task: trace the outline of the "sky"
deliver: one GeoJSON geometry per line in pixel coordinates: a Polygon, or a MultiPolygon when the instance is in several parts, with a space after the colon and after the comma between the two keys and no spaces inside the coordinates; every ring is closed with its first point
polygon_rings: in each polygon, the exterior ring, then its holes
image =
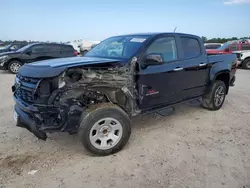
{"type": "Polygon", "coordinates": [[[218,37],[241,37],[250,36],[250,0],[88,0],[43,0],[39,1],[33,0],[0,0],[0,13],[1,17],[0,34],[0,40],[28,40],[51,41],[69,41],[77,39],[92,40],[102,40],[108,37],[115,35],[145,32],[172,32],[176,26],[176,32],[188,33],[209,38],[218,37]]]}

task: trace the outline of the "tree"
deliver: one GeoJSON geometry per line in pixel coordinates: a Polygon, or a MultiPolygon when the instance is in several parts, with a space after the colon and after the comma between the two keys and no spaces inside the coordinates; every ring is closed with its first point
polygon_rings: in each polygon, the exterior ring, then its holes
{"type": "Polygon", "coordinates": [[[207,37],[203,36],[200,38],[204,41],[202,42],[206,42],[207,41],[207,37]]]}

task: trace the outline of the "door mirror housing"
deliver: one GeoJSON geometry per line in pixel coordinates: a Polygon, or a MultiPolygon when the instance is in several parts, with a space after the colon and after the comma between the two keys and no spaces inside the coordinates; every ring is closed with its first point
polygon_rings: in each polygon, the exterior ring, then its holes
{"type": "Polygon", "coordinates": [[[230,52],[231,51],[228,47],[227,49],[226,47],[225,52],[230,52]]]}
{"type": "Polygon", "coordinates": [[[150,54],[149,53],[146,57],[145,65],[147,66],[152,65],[159,65],[163,64],[164,61],[162,55],[154,53],[150,54]]]}

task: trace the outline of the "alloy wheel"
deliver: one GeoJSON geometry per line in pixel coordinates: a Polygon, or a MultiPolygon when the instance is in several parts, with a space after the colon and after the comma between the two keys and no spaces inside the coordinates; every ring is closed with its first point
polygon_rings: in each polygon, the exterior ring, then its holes
{"type": "Polygon", "coordinates": [[[10,65],[10,69],[13,73],[17,73],[21,66],[19,63],[13,63],[10,65]]]}
{"type": "Polygon", "coordinates": [[[214,99],[214,102],[216,106],[220,106],[223,102],[225,97],[225,94],[224,87],[220,86],[216,89],[214,99]]]}

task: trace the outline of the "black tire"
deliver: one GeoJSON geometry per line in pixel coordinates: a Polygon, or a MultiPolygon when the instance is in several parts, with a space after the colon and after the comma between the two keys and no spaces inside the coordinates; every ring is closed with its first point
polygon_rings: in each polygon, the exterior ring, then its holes
{"type": "Polygon", "coordinates": [[[219,110],[222,106],[224,102],[226,95],[226,86],[224,82],[220,80],[216,80],[211,86],[208,90],[208,91],[203,97],[202,104],[204,108],[215,111],[215,110],[219,110]],[[220,93],[220,89],[222,89],[223,93],[223,95],[221,94],[222,95],[217,94],[220,93]],[[218,95],[220,96],[220,99],[219,99],[218,98],[218,95]],[[220,101],[219,102],[218,104],[218,100],[220,101]],[[221,98],[222,97],[224,98],[221,98]]]}
{"type": "MultiPolygon", "coordinates": [[[[108,103],[103,103],[101,104],[95,105],[91,107],[82,115],[80,125],[78,132],[78,135],[81,142],[86,150],[91,153],[100,156],[104,156],[112,154],[117,152],[123,148],[125,146],[129,139],[131,132],[131,122],[129,116],[119,107],[115,105],[108,103]],[[101,121],[106,118],[112,118],[119,122],[122,128],[121,134],[119,136],[119,141],[113,146],[110,145],[111,148],[106,149],[102,149],[98,148],[92,144],[93,142],[90,137],[92,133],[91,131],[98,122],[99,121],[101,121]]],[[[97,133],[95,134],[99,134],[103,136],[101,131],[96,131],[97,133]]],[[[99,143],[97,143],[98,139],[94,142],[98,145],[99,143]]],[[[101,147],[101,143],[100,142],[100,147],[101,147]]],[[[107,139],[106,144],[108,141],[107,139]]],[[[103,138],[105,137],[100,137],[103,138]]]]}
{"type": "Polygon", "coordinates": [[[250,59],[245,59],[247,60],[243,61],[242,66],[243,69],[250,69],[250,59]]]}
{"type": "Polygon", "coordinates": [[[8,71],[13,74],[17,74],[17,73],[19,69],[22,65],[22,63],[21,62],[17,60],[15,60],[11,61],[8,65],[8,71]]]}

